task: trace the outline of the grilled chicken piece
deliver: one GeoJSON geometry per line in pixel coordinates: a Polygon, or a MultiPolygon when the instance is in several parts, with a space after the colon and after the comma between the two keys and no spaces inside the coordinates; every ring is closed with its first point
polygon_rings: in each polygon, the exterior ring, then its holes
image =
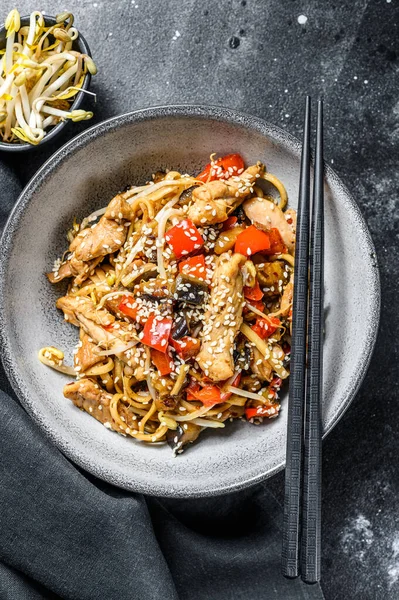
{"type": "Polygon", "coordinates": [[[124,225],[124,221],[133,219],[134,213],[129,204],[124,200],[123,195],[118,194],[110,203],[105,213],[96,225],[86,228],[78,233],[70,245],[69,252],[73,252],[77,260],[87,262],[97,257],[113,253],[120,249],[126,240],[127,229],[124,225]]]}
{"type": "Polygon", "coordinates": [[[91,299],[83,297],[73,296],[62,296],[56,302],[56,307],[62,310],[67,317],[67,320],[73,324],[79,326],[79,316],[82,315],[88,319],[101,326],[108,326],[115,322],[115,317],[112,315],[104,308],[97,309],[91,299]]]}
{"type": "Polygon", "coordinates": [[[223,254],[217,259],[216,266],[213,276],[209,303],[209,307],[204,317],[204,325],[201,335],[201,350],[195,359],[206,374],[214,381],[224,381],[233,375],[234,371],[233,351],[235,337],[242,323],[243,287],[243,278],[240,267],[245,263],[245,257],[238,253],[233,255],[229,252],[223,254]]]}
{"type": "Polygon", "coordinates": [[[104,215],[96,225],[88,227],[79,232],[70,244],[69,250],[72,254],[68,261],[64,262],[58,271],[46,275],[51,283],[57,283],[66,278],[75,277],[74,285],[81,285],[106,255],[115,252],[120,249],[126,240],[127,230],[123,223],[133,218],[134,212],[128,202],[124,199],[123,194],[118,194],[110,203],[104,215]]]}
{"type": "Polygon", "coordinates": [[[59,271],[48,273],[47,276],[51,284],[57,283],[66,278],[74,277],[74,285],[81,285],[94,271],[96,267],[103,259],[103,257],[96,258],[88,262],[84,262],[80,260],[77,260],[74,254],[60,266],[59,271]]]}
{"type": "MultiPolygon", "coordinates": [[[[68,384],[64,387],[64,396],[69,399],[79,408],[87,412],[110,429],[121,432],[121,428],[116,424],[111,415],[109,408],[113,395],[108,393],[92,380],[87,378],[84,378],[78,381],[68,384]]],[[[127,407],[123,403],[119,403],[118,411],[125,421],[127,427],[134,430],[138,429],[137,420],[133,420],[132,415],[127,407]]]]}
{"type": "Polygon", "coordinates": [[[92,338],[95,343],[103,348],[111,350],[116,350],[127,343],[137,339],[132,325],[125,322],[117,321],[105,308],[97,309],[90,299],[71,296],[66,296],[58,299],[56,304],[57,308],[63,310],[66,320],[79,327],[83,327],[86,334],[92,338]]]}
{"type": "Polygon", "coordinates": [[[297,219],[297,214],[295,210],[293,209],[287,209],[284,214],[287,222],[293,230],[295,236],[296,233],[297,219]]]}
{"type": "Polygon", "coordinates": [[[262,198],[252,198],[244,202],[243,208],[248,218],[258,227],[267,231],[272,228],[277,228],[290,254],[294,254],[295,236],[295,230],[294,221],[291,214],[289,216],[291,224],[287,221],[285,214],[279,207],[269,200],[262,198]]]}
{"type": "Polygon", "coordinates": [[[240,176],[234,176],[226,181],[218,180],[212,181],[196,188],[192,192],[192,196],[193,204],[189,207],[188,216],[196,225],[208,225],[220,223],[226,220],[231,212],[246,198],[252,193],[251,190],[257,179],[264,174],[265,168],[263,164],[259,162],[244,171],[240,176]]]}
{"type": "Polygon", "coordinates": [[[80,342],[77,353],[74,356],[74,364],[75,368],[80,366],[80,372],[83,373],[84,372],[99,362],[103,361],[104,357],[98,355],[98,348],[91,338],[87,335],[83,329],[80,329],[80,342]]]}
{"type": "Polygon", "coordinates": [[[108,206],[106,211],[104,215],[105,218],[118,221],[125,220],[130,221],[135,217],[135,212],[132,208],[130,204],[124,199],[124,194],[119,194],[113,198],[108,206]]]}
{"type": "Polygon", "coordinates": [[[71,244],[69,250],[74,253],[76,259],[84,262],[88,262],[95,258],[116,252],[121,248],[125,241],[127,233],[127,229],[116,220],[109,219],[103,216],[97,224],[92,227],[87,228],[81,231],[75,238],[71,244]]]}

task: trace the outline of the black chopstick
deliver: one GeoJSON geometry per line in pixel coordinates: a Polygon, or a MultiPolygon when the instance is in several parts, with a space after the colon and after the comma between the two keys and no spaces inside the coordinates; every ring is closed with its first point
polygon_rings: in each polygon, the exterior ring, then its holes
{"type": "Polygon", "coordinates": [[[323,149],[323,102],[319,99],[318,106],[315,161],[310,252],[310,278],[308,328],[308,362],[306,400],[305,447],[304,452],[304,480],[301,547],[301,575],[303,580],[309,583],[317,582],[320,578],[321,518],[321,462],[322,418],[321,412],[323,349],[323,313],[324,231],[324,172],[323,149]]]}
{"type": "Polygon", "coordinates": [[[306,101],[298,205],[293,308],[293,324],[291,354],[291,368],[288,411],[285,489],[282,558],[282,572],[287,577],[298,577],[300,563],[302,579],[310,584],[320,580],[321,512],[321,439],[322,435],[321,412],[322,382],[323,281],[324,229],[324,203],[323,188],[324,182],[323,141],[323,102],[319,100],[318,107],[315,162],[310,245],[309,235],[310,174],[310,97],[306,101]],[[308,354],[305,348],[308,342],[308,354]],[[308,308],[308,291],[309,295],[309,313],[308,308]]]}
{"type": "Polygon", "coordinates": [[[286,577],[297,577],[299,573],[299,544],[300,522],[302,466],[303,446],[303,420],[305,389],[306,346],[307,324],[308,289],[309,222],[310,188],[310,123],[311,101],[309,95],[306,99],[301,166],[297,218],[297,230],[294,273],[295,273],[293,303],[293,325],[292,338],[288,414],[284,515],[283,526],[282,571],[286,577]]]}

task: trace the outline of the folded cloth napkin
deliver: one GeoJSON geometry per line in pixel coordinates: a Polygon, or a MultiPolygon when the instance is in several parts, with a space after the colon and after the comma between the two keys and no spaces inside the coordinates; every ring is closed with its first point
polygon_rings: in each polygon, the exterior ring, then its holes
{"type": "MultiPolygon", "coordinates": [[[[148,498],[113,487],[83,472],[62,455],[46,438],[19,404],[0,365],[0,399],[2,417],[0,424],[0,600],[35,600],[59,598],[66,600],[159,600],[319,600],[324,597],[319,586],[308,586],[299,580],[285,580],[280,573],[281,533],[282,509],[264,484],[239,493],[207,499],[177,500],[148,498]]],[[[6,171],[4,163],[0,167],[0,182],[3,192],[0,198],[0,230],[11,207],[11,199],[17,198],[19,185],[11,171],[6,171]]]]}
{"type": "Polygon", "coordinates": [[[0,599],[7,600],[58,598],[73,600],[115,599],[218,600],[296,599],[317,600],[324,598],[319,586],[307,586],[299,580],[286,580],[280,575],[281,525],[281,508],[264,484],[232,495],[196,500],[171,500],[148,498],[120,490],[82,472],[64,457],[45,437],[15,399],[0,391],[2,411],[0,446],[2,458],[0,492],[0,599]]]}

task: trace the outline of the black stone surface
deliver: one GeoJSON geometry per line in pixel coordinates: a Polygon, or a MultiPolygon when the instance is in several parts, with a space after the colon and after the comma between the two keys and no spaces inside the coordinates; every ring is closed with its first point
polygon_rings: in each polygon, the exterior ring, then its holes
{"type": "MultiPolygon", "coordinates": [[[[381,274],[383,298],[380,332],[371,367],[356,400],[324,444],[323,501],[323,590],[327,600],[356,599],[399,599],[399,491],[397,457],[399,450],[398,319],[399,109],[398,82],[399,68],[399,5],[397,0],[357,0],[342,2],[235,0],[230,1],[160,0],[105,1],[69,0],[68,7],[76,14],[76,24],[88,41],[99,70],[91,89],[97,93],[96,105],[90,99],[86,106],[94,106],[94,123],[122,112],[158,104],[183,103],[221,104],[260,116],[299,136],[301,126],[304,94],[325,97],[326,157],[353,193],[368,223],[376,245],[381,274]]],[[[72,125],[59,142],[21,157],[0,156],[0,160],[17,174],[22,185],[59,145],[88,125],[72,125]]],[[[24,0],[17,5],[23,15],[38,7],[50,15],[65,9],[56,2],[42,1],[39,7],[24,0]]],[[[9,199],[17,195],[13,179],[2,174],[1,193],[9,199]]],[[[283,474],[267,483],[281,501],[283,497],[283,474]]],[[[4,14],[14,7],[14,2],[4,0],[1,7],[4,14]]]]}

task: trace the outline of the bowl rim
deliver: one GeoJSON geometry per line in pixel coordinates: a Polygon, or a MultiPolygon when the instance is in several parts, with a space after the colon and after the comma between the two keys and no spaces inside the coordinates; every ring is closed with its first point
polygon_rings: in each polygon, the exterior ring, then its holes
{"type": "MultiPolygon", "coordinates": [[[[35,151],[44,144],[51,141],[61,133],[66,126],[70,125],[70,120],[61,121],[50,130],[39,144],[35,145],[24,143],[12,143],[0,141],[0,152],[16,152],[35,151]]],[[[91,57],[90,47],[78,28],[78,36],[75,42],[79,48],[79,52],[86,54],[91,57]]],[[[71,105],[71,110],[78,109],[82,103],[85,95],[84,91],[80,91],[76,95],[74,102],[71,105]]],[[[91,73],[86,73],[80,90],[88,90],[90,86],[91,78],[91,73]]],[[[43,14],[44,19],[46,24],[52,25],[56,24],[56,17],[51,15],[43,14]]],[[[28,24],[30,19],[29,15],[20,16],[21,26],[28,24]]],[[[0,36],[5,30],[5,24],[0,25],[0,36]]]]}
{"type": "MultiPolygon", "coordinates": [[[[267,138],[276,139],[288,149],[300,156],[301,143],[298,139],[279,127],[260,118],[228,108],[219,106],[178,104],[174,105],[149,107],[115,116],[96,124],[80,133],[64,145],[45,162],[23,189],[5,225],[0,241],[2,256],[0,263],[0,352],[5,371],[16,394],[33,419],[40,425],[42,425],[24,381],[18,375],[17,363],[14,358],[5,325],[6,321],[5,298],[6,292],[4,284],[8,261],[12,250],[13,238],[19,222],[35,191],[40,188],[47,175],[55,170],[69,154],[83,148],[93,137],[97,138],[107,132],[121,128],[128,124],[147,120],[171,117],[184,118],[194,117],[214,120],[246,127],[259,132],[267,138]]],[[[323,431],[323,438],[328,434],[344,415],[355,397],[368,369],[377,337],[380,315],[381,297],[380,278],[375,249],[368,227],[358,206],[351,194],[332,168],[325,165],[326,181],[345,195],[357,218],[363,234],[371,267],[369,298],[371,318],[367,324],[367,341],[358,360],[359,369],[348,384],[340,407],[323,431]]],[[[83,469],[112,484],[134,492],[163,497],[187,498],[216,496],[241,490],[261,482],[282,470],[285,466],[285,460],[274,467],[248,479],[243,479],[227,486],[215,486],[191,494],[174,488],[168,488],[152,490],[140,482],[127,482],[108,472],[105,478],[102,468],[89,459],[82,457],[60,438],[56,430],[48,428],[45,433],[65,455],[83,469]]]]}

